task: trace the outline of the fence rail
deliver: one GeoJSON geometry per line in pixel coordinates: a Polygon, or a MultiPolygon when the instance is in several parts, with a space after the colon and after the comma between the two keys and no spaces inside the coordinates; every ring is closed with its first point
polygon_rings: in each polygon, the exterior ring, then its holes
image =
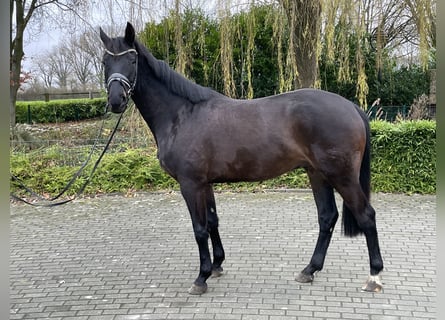
{"type": "Polygon", "coordinates": [[[69,92],[51,93],[45,92],[47,93],[25,94],[19,95],[17,101],[45,101],[47,102],[51,100],[66,99],[76,99],[87,98],[92,99],[101,97],[104,93],[101,91],[84,91],[80,92],[69,92]]]}
{"type": "MultiPolygon", "coordinates": [[[[408,118],[411,106],[371,106],[373,107],[368,107],[367,111],[366,111],[370,119],[374,120],[376,119],[380,120],[384,120],[392,122],[396,120],[399,115],[403,119],[408,118]]],[[[429,105],[427,108],[427,114],[430,119],[435,119],[436,115],[436,105],[429,105]]]]}

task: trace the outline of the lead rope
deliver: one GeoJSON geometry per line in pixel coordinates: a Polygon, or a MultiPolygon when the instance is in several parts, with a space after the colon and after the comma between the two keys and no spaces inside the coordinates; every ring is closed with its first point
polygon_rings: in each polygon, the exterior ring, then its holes
{"type": "Polygon", "coordinates": [[[105,121],[103,121],[100,129],[99,134],[86,160],[82,165],[78,171],[74,174],[72,178],[64,188],[59,194],[49,199],[47,199],[26,186],[19,178],[12,174],[11,173],[12,180],[17,181],[20,186],[33,196],[37,197],[42,201],[48,201],[53,203],[39,203],[31,202],[11,192],[10,195],[13,199],[20,201],[33,206],[51,207],[60,205],[65,204],[74,200],[81,195],[90,181],[100,162],[108,148],[117,130],[122,118],[124,111],[119,116],[119,117],[113,130],[110,135],[106,144],[98,159],[96,161],[89,175],[86,180],[76,194],[71,198],[64,200],[56,202],[51,202],[60,198],[64,194],[66,193],[83,171],[84,169],[90,161],[98,140],[103,128],[105,121]]]}
{"type": "MultiPolygon", "coordinates": [[[[118,127],[122,118],[124,112],[122,112],[119,117],[115,127],[110,136],[104,149],[95,163],[91,172],[87,179],[75,195],[71,198],[53,203],[34,203],[18,196],[11,192],[10,196],[16,200],[35,206],[42,206],[49,207],[64,204],[72,201],[82,194],[92,177],[102,158],[107,150],[118,127]]],[[[43,201],[47,201],[51,202],[57,200],[64,194],[65,194],[80,175],[90,160],[95,147],[103,128],[103,122],[98,136],[86,161],[72,178],[61,192],[53,198],[47,199],[38,194],[26,186],[19,178],[12,174],[11,175],[12,180],[17,181],[27,192],[43,201]]],[[[137,76],[138,53],[136,49],[132,48],[118,53],[114,53],[105,48],[105,51],[112,56],[120,56],[132,52],[136,53],[136,60],[135,79],[132,84],[123,74],[115,73],[110,76],[106,83],[107,92],[112,81],[120,81],[123,85],[128,87],[127,92],[127,103],[132,94],[135,87],[137,76]]],[[[106,111],[108,107],[108,103],[107,101],[106,111]]]]}

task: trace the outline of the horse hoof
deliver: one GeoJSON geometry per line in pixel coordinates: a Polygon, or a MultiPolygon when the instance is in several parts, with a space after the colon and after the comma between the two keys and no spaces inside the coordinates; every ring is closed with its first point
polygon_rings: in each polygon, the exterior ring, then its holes
{"type": "Polygon", "coordinates": [[[200,295],[204,294],[207,290],[207,285],[205,282],[204,285],[198,285],[194,283],[188,291],[189,294],[194,295],[200,295]]]}
{"type": "Polygon", "coordinates": [[[379,275],[373,276],[369,275],[368,279],[362,288],[363,291],[369,292],[373,292],[378,293],[382,291],[383,286],[379,275]]]}
{"type": "Polygon", "coordinates": [[[298,276],[294,279],[298,282],[303,283],[310,283],[314,280],[314,276],[310,274],[306,274],[302,272],[300,272],[298,276]]]}
{"type": "Polygon", "coordinates": [[[211,278],[215,278],[219,277],[223,275],[223,269],[222,267],[218,267],[218,268],[213,269],[211,274],[211,278]]]}

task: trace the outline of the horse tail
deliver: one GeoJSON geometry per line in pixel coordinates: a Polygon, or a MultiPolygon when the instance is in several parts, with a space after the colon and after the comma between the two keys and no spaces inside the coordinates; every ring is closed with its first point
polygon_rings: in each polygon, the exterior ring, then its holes
{"type": "MultiPolygon", "coordinates": [[[[370,198],[371,188],[371,172],[370,168],[371,164],[371,150],[370,133],[370,129],[369,120],[365,112],[356,105],[355,104],[356,109],[360,115],[364,123],[366,132],[366,139],[365,148],[360,169],[360,175],[359,180],[363,194],[365,195],[367,201],[369,202],[370,198]]],[[[343,231],[344,235],[349,237],[353,237],[363,233],[352,213],[350,209],[343,202],[343,215],[342,213],[343,231]]]]}

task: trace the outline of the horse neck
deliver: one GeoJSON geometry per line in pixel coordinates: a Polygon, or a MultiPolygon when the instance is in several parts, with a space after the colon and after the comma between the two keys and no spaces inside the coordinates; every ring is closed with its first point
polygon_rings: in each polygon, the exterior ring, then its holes
{"type": "Polygon", "coordinates": [[[165,62],[158,60],[140,43],[136,42],[136,47],[139,54],[138,69],[138,76],[133,98],[134,101],[158,142],[163,137],[169,139],[175,126],[179,125],[185,118],[195,110],[194,106],[198,104],[202,105],[205,102],[221,95],[215,91],[196,84],[169,68],[165,62]]]}
{"type": "Polygon", "coordinates": [[[136,106],[155,137],[158,147],[160,142],[171,133],[171,129],[178,117],[178,114],[183,110],[191,107],[192,103],[186,99],[170,92],[170,90],[160,81],[154,77],[149,76],[149,72],[146,73],[137,71],[142,76],[138,77],[137,84],[133,94],[133,100],[136,106]]]}

